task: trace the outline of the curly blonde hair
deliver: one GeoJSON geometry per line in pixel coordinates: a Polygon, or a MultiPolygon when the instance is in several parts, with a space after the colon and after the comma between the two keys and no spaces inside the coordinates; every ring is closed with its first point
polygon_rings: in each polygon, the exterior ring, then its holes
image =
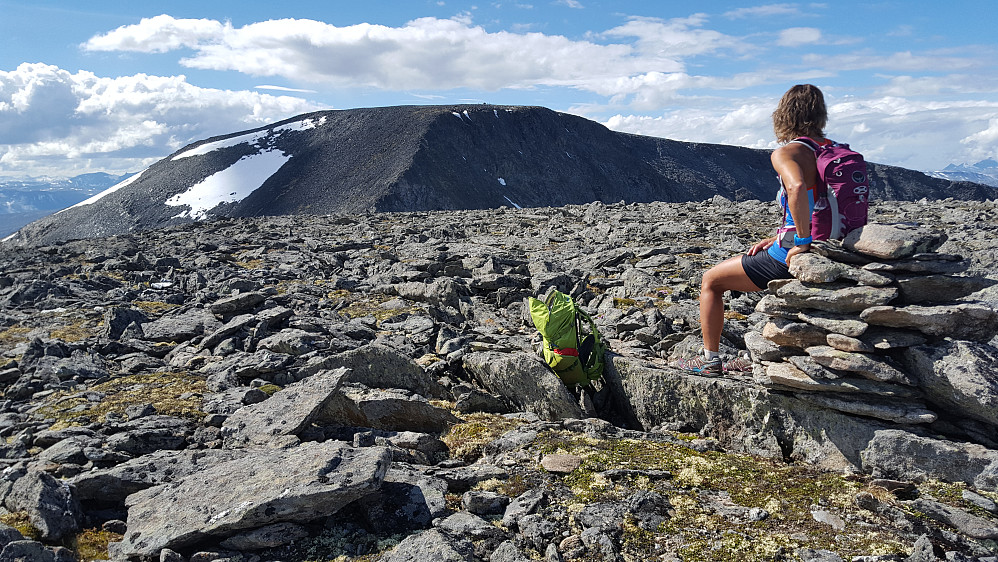
{"type": "Polygon", "coordinates": [[[774,131],[778,142],[785,143],[800,136],[817,137],[824,137],[823,131],[827,121],[827,111],[822,92],[815,86],[808,84],[793,86],[784,94],[772,115],[774,131]]]}

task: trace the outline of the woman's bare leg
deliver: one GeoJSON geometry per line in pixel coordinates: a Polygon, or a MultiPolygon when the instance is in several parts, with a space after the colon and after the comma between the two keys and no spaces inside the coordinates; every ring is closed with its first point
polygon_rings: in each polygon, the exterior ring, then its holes
{"type": "Polygon", "coordinates": [[[701,325],[704,348],[709,351],[718,352],[724,319],[724,309],[723,296],[725,291],[732,290],[744,292],[753,292],[761,290],[750,280],[741,264],[742,255],[738,255],[725,260],[707,271],[702,278],[701,289],[699,300],[701,325]]]}

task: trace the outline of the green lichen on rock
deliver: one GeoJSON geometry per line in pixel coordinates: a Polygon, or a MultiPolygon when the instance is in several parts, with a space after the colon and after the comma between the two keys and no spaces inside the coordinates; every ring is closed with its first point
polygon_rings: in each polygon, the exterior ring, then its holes
{"type": "Polygon", "coordinates": [[[69,546],[76,554],[77,558],[80,562],[88,562],[100,560],[105,560],[109,558],[108,545],[111,542],[117,542],[122,540],[124,536],[98,528],[93,528],[84,530],[71,539],[69,546]]]}
{"type": "Polygon", "coordinates": [[[34,526],[31,522],[29,516],[26,512],[13,512],[0,515],[0,522],[13,528],[20,532],[23,537],[30,540],[40,540],[42,535],[41,531],[34,526]]]}

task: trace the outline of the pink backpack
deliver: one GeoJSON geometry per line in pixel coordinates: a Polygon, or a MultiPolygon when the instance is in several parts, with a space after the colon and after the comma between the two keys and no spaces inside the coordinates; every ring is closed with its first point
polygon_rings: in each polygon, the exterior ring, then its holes
{"type": "Polygon", "coordinates": [[[848,144],[834,143],[822,145],[807,137],[800,137],[792,141],[810,147],[815,153],[820,181],[815,190],[815,202],[811,219],[811,234],[814,240],[840,239],[853,230],[866,224],[868,219],[869,195],[869,178],[866,164],[862,155],[850,149],[848,144]]]}

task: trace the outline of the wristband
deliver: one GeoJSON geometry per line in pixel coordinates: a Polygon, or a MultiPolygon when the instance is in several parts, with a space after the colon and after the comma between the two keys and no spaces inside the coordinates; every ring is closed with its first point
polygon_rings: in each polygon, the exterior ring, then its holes
{"type": "Polygon", "coordinates": [[[811,244],[813,240],[812,235],[805,238],[799,238],[795,233],[794,238],[794,245],[797,246],[803,245],[807,245],[811,244]]]}

